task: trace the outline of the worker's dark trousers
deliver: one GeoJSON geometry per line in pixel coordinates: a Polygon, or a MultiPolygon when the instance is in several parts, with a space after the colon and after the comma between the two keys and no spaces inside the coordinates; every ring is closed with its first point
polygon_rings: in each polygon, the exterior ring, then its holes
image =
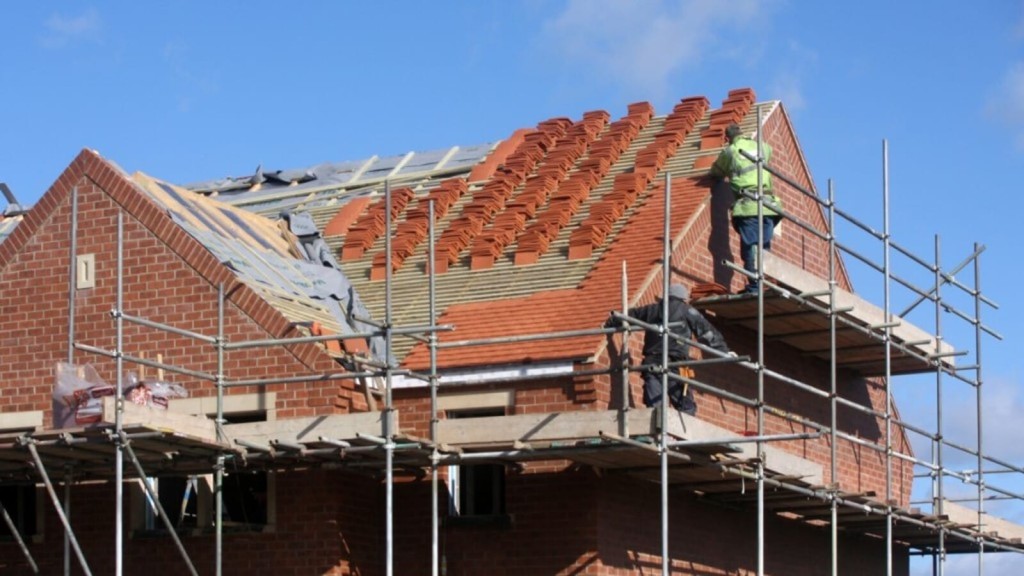
{"type": "MultiPolygon", "coordinates": [[[[662,401],[662,374],[653,371],[645,370],[642,372],[644,385],[643,392],[643,400],[646,407],[655,407],[660,405],[662,401]]],[[[669,401],[674,408],[684,410],[695,408],[692,390],[688,390],[684,396],[682,384],[677,380],[669,379],[669,401]]],[[[644,360],[645,365],[661,363],[661,358],[644,360]]],[[[670,362],[679,361],[670,358],[670,362]]]]}
{"type": "MultiPolygon", "coordinates": [[[[755,215],[751,217],[734,217],[732,221],[733,227],[740,236],[740,253],[744,269],[754,275],[754,278],[748,278],[747,291],[756,291],[759,286],[756,278],[757,270],[757,261],[756,248],[759,236],[758,225],[758,219],[755,215]]],[[[764,217],[764,251],[770,251],[773,236],[775,221],[774,217],[764,217]]]]}

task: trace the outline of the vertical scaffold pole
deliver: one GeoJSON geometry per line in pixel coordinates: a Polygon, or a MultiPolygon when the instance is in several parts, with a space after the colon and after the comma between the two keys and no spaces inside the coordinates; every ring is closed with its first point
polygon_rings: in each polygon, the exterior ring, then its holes
{"type": "MultiPolygon", "coordinates": [[[[762,111],[760,106],[757,106],[757,216],[758,220],[757,275],[758,288],[757,295],[757,322],[758,326],[757,337],[757,390],[758,394],[757,409],[757,434],[759,439],[765,435],[764,408],[765,403],[764,390],[764,288],[764,191],[762,111]]],[[[763,454],[765,445],[759,440],[756,445],[757,457],[757,576],[764,576],[765,485],[764,480],[765,471],[763,454]]]]}
{"type": "Polygon", "coordinates": [[[838,502],[836,498],[839,484],[838,476],[837,429],[837,355],[836,268],[835,205],[833,182],[828,180],[828,256],[829,294],[830,384],[830,479],[832,486],[832,496],[830,500],[831,524],[830,528],[831,542],[831,575],[838,576],[838,502]]]}
{"type": "Polygon", "coordinates": [[[667,414],[669,406],[668,394],[669,378],[668,374],[669,358],[669,291],[671,264],[670,222],[671,218],[671,174],[666,171],[665,178],[664,203],[662,281],[662,324],[661,328],[662,344],[661,402],[659,419],[660,433],[660,444],[659,448],[660,458],[661,498],[661,536],[662,570],[663,576],[669,576],[671,568],[669,544],[668,469],[667,414]]]}
{"type": "Polygon", "coordinates": [[[54,507],[54,509],[68,536],[70,544],[75,553],[83,572],[88,576],[93,576],[79,544],[73,532],[68,519],[64,514],[60,503],[44,465],[38,452],[33,439],[26,437],[22,437],[19,441],[27,448],[31,455],[48,494],[54,507]]]}
{"type": "Polygon", "coordinates": [[[890,264],[889,172],[887,140],[883,140],[883,278],[884,336],[884,364],[885,410],[884,414],[886,451],[885,458],[886,476],[885,480],[886,538],[886,575],[893,576],[893,529],[892,506],[893,491],[892,482],[893,453],[892,442],[892,413],[893,401],[891,377],[891,326],[892,322],[890,296],[891,275],[890,264]]]}
{"type": "MultiPolygon", "coordinates": [[[[76,185],[71,192],[71,221],[69,257],[68,338],[67,363],[74,364],[74,345],[76,330],[75,317],[76,313],[77,271],[77,242],[78,220],[78,189],[76,185]]],[[[68,535],[64,534],[63,559],[64,575],[69,576],[71,569],[71,553],[68,535]]],[[[64,512],[70,519],[71,509],[71,494],[70,483],[71,473],[66,474],[64,512]]]]}
{"type": "Polygon", "coordinates": [[[439,418],[437,401],[438,391],[437,356],[437,332],[433,329],[436,321],[435,262],[435,249],[434,200],[429,200],[428,205],[428,249],[426,267],[428,278],[430,331],[428,335],[430,358],[430,368],[429,377],[431,408],[430,439],[432,444],[431,463],[431,562],[432,576],[439,576],[440,557],[439,550],[439,499],[438,465],[440,458],[438,447],[438,432],[439,418]]]}
{"type": "MultiPolygon", "coordinates": [[[[630,333],[629,324],[626,322],[622,334],[620,349],[622,386],[622,407],[623,415],[620,433],[623,437],[628,437],[628,419],[624,415],[629,411],[631,398],[630,391],[630,361],[631,357],[629,347],[630,333]]],[[[623,315],[628,315],[629,309],[628,274],[626,259],[623,259],[621,269],[621,307],[623,315]]]]}
{"type": "MultiPolygon", "coordinates": [[[[32,555],[13,520],[4,506],[0,501],[0,515],[8,529],[18,545],[30,566],[31,571],[35,574],[40,573],[32,555]]],[[[65,557],[67,554],[68,548],[65,548],[65,557]]],[[[65,567],[65,573],[69,570],[65,567]]]]}
{"type": "MultiPolygon", "coordinates": [[[[71,464],[66,464],[65,468],[64,491],[64,512],[69,521],[71,517],[71,508],[73,473],[71,464]]],[[[71,569],[70,545],[68,535],[64,534],[64,539],[63,564],[64,568],[64,575],[69,576],[71,569]]]]}
{"type": "MultiPolygon", "coordinates": [[[[944,476],[945,472],[943,464],[943,409],[942,370],[936,367],[936,463],[938,479],[935,492],[934,514],[940,516],[944,514],[943,493],[944,476]]],[[[940,239],[937,233],[934,238],[934,284],[935,306],[935,324],[936,340],[935,345],[936,363],[942,363],[941,349],[942,337],[941,311],[942,313],[940,239]]],[[[939,535],[939,544],[938,575],[943,576],[945,572],[946,553],[945,546],[946,529],[940,526],[939,535]]]]}
{"type": "Polygon", "coordinates": [[[162,521],[164,526],[187,566],[190,574],[193,576],[198,576],[198,573],[177,533],[177,532],[159,498],[159,496],[147,479],[143,468],[132,448],[128,439],[122,436],[121,444],[124,448],[141,479],[144,490],[146,494],[162,521]]]}
{"type": "MultiPolygon", "coordinates": [[[[978,533],[985,531],[983,523],[985,487],[983,448],[983,423],[982,386],[983,381],[982,362],[982,321],[981,316],[982,292],[980,272],[980,247],[978,243],[974,243],[974,308],[976,380],[975,384],[976,396],[977,459],[978,479],[977,485],[978,533]]],[[[979,576],[984,573],[984,544],[983,539],[979,539],[978,564],[978,572],[979,576]]]]}
{"type": "Polygon", "coordinates": [[[115,402],[115,524],[115,576],[123,575],[123,501],[124,459],[122,442],[123,422],[123,268],[124,264],[123,211],[118,209],[117,216],[117,258],[115,322],[116,328],[116,347],[115,351],[116,373],[115,402]]]}
{"type": "Polygon", "coordinates": [[[394,439],[392,392],[392,368],[391,364],[392,344],[391,291],[392,276],[391,225],[392,196],[389,181],[385,180],[384,186],[385,190],[385,318],[384,334],[385,340],[385,406],[384,411],[385,419],[386,489],[386,576],[393,576],[393,531],[393,519],[394,489],[393,485],[394,451],[395,446],[394,439]]]}
{"type": "MultiPolygon", "coordinates": [[[[226,294],[223,283],[219,283],[218,289],[217,343],[216,406],[216,426],[218,442],[222,444],[228,440],[224,437],[223,427],[226,422],[224,416],[224,369],[225,339],[224,318],[226,294]]],[[[223,572],[223,484],[225,459],[223,451],[219,451],[217,457],[214,482],[215,486],[215,572],[216,576],[221,576],[223,572]]]]}

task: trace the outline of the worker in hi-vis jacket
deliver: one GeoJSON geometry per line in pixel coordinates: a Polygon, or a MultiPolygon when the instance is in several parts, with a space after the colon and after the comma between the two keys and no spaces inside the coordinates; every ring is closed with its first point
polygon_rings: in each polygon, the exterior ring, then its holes
{"type": "MultiPolygon", "coordinates": [[[[757,278],[758,208],[758,202],[745,194],[753,196],[757,193],[759,176],[764,197],[763,208],[763,250],[770,251],[774,230],[781,217],[780,212],[782,205],[779,199],[773,194],[771,174],[763,168],[759,170],[757,164],[741,152],[746,152],[751,157],[757,158],[758,148],[756,140],[742,134],[739,126],[734,123],[728,126],[725,133],[728,144],[721,152],[711,168],[711,175],[729,183],[735,196],[731,211],[732,226],[739,235],[741,257],[745,270],[751,274],[743,293],[757,294],[759,283],[757,278]]],[[[762,156],[764,165],[771,161],[772,147],[766,143],[762,143],[762,156]]]]}

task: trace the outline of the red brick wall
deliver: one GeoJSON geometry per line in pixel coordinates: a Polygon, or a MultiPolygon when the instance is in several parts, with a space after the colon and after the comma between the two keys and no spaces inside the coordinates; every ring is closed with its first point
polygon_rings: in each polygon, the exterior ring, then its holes
{"type": "MultiPolygon", "coordinates": [[[[370,576],[384,574],[384,487],[371,476],[333,471],[307,471],[277,473],[277,531],[266,533],[225,534],[223,538],[223,574],[228,575],[268,574],[293,576],[322,575],[349,575],[370,576]]],[[[113,574],[115,566],[114,541],[114,489],[109,483],[77,485],[72,492],[72,527],[93,574],[113,574]]],[[[134,537],[126,522],[123,563],[124,574],[173,575],[188,574],[187,566],[169,537],[134,537]]],[[[42,574],[61,574],[63,569],[63,532],[60,522],[46,501],[44,542],[28,546],[42,574]]],[[[182,536],[182,542],[199,574],[213,574],[215,564],[215,536],[211,534],[182,536]]],[[[15,576],[32,574],[14,542],[0,542],[0,574],[15,576]]],[[[76,557],[72,551],[72,574],[82,574],[76,557]]],[[[132,504],[126,497],[125,514],[129,515],[132,504]]]]}
{"type": "MultiPolygon", "coordinates": [[[[722,269],[721,258],[739,262],[739,238],[730,228],[726,211],[732,193],[716,188],[672,253],[672,267],[684,271],[691,281],[717,280],[737,291],[746,281],[741,275],[722,269]],[[721,242],[729,243],[725,254],[721,242]],[[724,193],[728,199],[715,196],[724,193]]],[[[840,488],[852,492],[875,491],[878,499],[885,499],[885,454],[840,438],[838,445],[840,488]]],[[[813,186],[795,137],[782,107],[766,119],[764,135],[773,148],[772,166],[808,190],[813,186]]],[[[828,243],[788,221],[781,237],[773,241],[773,254],[822,278],[828,278],[828,243]]],[[[827,426],[831,420],[829,400],[766,377],[766,403],[782,411],[827,426]]],[[[768,368],[827,392],[829,379],[827,363],[805,357],[787,346],[769,344],[765,355],[768,368]]],[[[756,411],[698,390],[699,417],[732,431],[756,430],[756,411]]],[[[756,401],[756,372],[734,367],[708,367],[699,369],[698,380],[756,401]]],[[[839,373],[838,396],[884,412],[885,394],[880,381],[866,380],[848,371],[839,373]]],[[[776,178],[775,188],[788,212],[821,232],[828,228],[822,209],[816,202],[776,178]]],[[[850,435],[885,446],[885,421],[841,405],[838,411],[838,429],[850,435]]],[[[826,482],[830,482],[830,439],[775,444],[823,465],[826,482]]],[[[912,482],[912,465],[896,458],[893,462],[893,497],[906,507],[912,482]]],[[[600,406],[616,406],[622,378],[617,374],[596,378],[600,406]]],[[[756,335],[746,329],[723,330],[732,349],[756,357],[756,335]]],[[[769,413],[766,419],[767,433],[816,432],[812,428],[769,413]]],[[[660,296],[662,283],[660,268],[648,285],[648,291],[639,300],[640,305],[653,302],[660,296]]],[[[892,427],[892,443],[897,452],[911,453],[905,433],[897,426],[892,427]]],[[[618,365],[618,341],[600,354],[597,365],[618,365]]],[[[642,334],[632,334],[629,344],[634,365],[642,359],[642,334]]],[[[630,386],[633,405],[642,405],[640,377],[634,372],[630,386]]],[[[840,287],[851,286],[840,263],[836,269],[840,287]]]]}
{"type": "MultiPolygon", "coordinates": [[[[75,291],[75,341],[113,351],[116,346],[115,322],[110,313],[116,306],[118,202],[84,174],[64,189],[50,191],[47,200],[57,201],[35,232],[0,270],[0,374],[0,412],[44,410],[49,426],[55,363],[68,360],[68,281],[71,216],[70,185],[78,187],[78,254],[96,254],[96,287],[75,291]]],[[[130,315],[210,336],[217,335],[217,288],[179,254],[196,261],[213,260],[195,241],[185,235],[150,203],[142,203],[151,218],[173,232],[170,246],[129,213],[124,218],[123,310],[130,315]]],[[[228,380],[295,376],[336,368],[333,361],[310,345],[286,349],[282,347],[229,351],[225,357],[225,375],[228,380]]],[[[163,362],[210,374],[217,373],[216,354],[214,346],[124,321],[123,349],[126,354],[154,359],[161,353],[163,362]]],[[[361,397],[352,393],[353,385],[349,380],[301,385],[276,385],[265,388],[277,393],[277,417],[285,418],[337,412],[365,406],[361,397]]],[[[225,309],[225,337],[231,342],[285,335],[287,321],[261,301],[252,304],[252,291],[231,281],[228,275],[225,288],[241,306],[231,303],[225,309]],[[283,332],[270,334],[253,319],[253,315],[283,332]]],[[[116,375],[114,360],[82,351],[74,351],[75,364],[92,363],[107,382],[113,385],[116,375]]],[[[192,396],[215,395],[213,383],[168,372],[164,378],[184,385],[192,396]]],[[[254,392],[257,388],[230,388],[228,394],[254,392]]],[[[125,371],[139,368],[126,362],[125,371]]],[[[155,376],[151,367],[146,376],[155,376]]]]}
{"type": "MultiPolygon", "coordinates": [[[[661,555],[660,491],[655,484],[618,473],[598,475],[588,468],[571,468],[558,473],[537,473],[530,464],[528,473],[508,473],[508,510],[512,526],[469,527],[448,525],[440,527],[440,547],[449,576],[548,574],[580,574],[614,576],[660,573],[661,555]]],[[[672,574],[729,575],[756,574],[757,533],[755,509],[739,510],[702,501],[674,488],[670,493],[669,528],[672,574]]],[[[830,540],[828,531],[769,516],[765,526],[765,565],[767,574],[795,576],[824,574],[830,569],[830,540]]],[[[396,574],[429,574],[430,546],[429,509],[429,480],[397,486],[396,500],[405,515],[397,526],[396,574]]],[[[841,569],[856,574],[876,574],[885,572],[885,542],[846,535],[839,546],[841,569]]],[[[895,574],[908,573],[906,552],[897,547],[894,560],[895,574]]],[[[444,517],[447,505],[446,494],[442,484],[439,506],[444,517]]]]}
{"type": "MultiPolygon", "coordinates": [[[[441,524],[439,542],[449,576],[548,574],[579,574],[615,576],[660,573],[660,493],[655,484],[616,473],[598,475],[588,468],[572,468],[553,473],[538,472],[529,464],[525,473],[510,472],[507,477],[507,507],[511,526],[469,526],[441,524]]],[[[277,474],[277,531],[265,534],[229,534],[224,536],[223,565],[225,574],[340,575],[376,576],[385,573],[384,486],[367,475],[322,470],[277,474]]],[[[669,529],[673,574],[743,575],[756,573],[756,511],[720,507],[673,488],[670,493],[669,529]]],[[[399,479],[394,486],[394,565],[396,575],[430,574],[430,480],[399,479]]],[[[795,576],[827,573],[830,560],[829,532],[768,515],[765,527],[766,574],[795,576]]],[[[75,487],[72,502],[72,525],[94,574],[113,572],[113,491],[109,483],[75,487]]],[[[124,564],[125,574],[180,574],[186,571],[183,562],[169,538],[132,538],[126,534],[124,564]]],[[[854,574],[876,574],[885,571],[885,542],[846,535],[840,544],[840,567],[854,574]]],[[[46,542],[29,546],[43,574],[60,573],[62,547],[58,520],[48,507],[46,515],[46,542]]],[[[183,537],[183,544],[200,573],[211,573],[215,554],[213,535],[183,537]]],[[[13,576],[29,574],[14,543],[0,543],[0,570],[13,576]]],[[[897,546],[894,559],[897,575],[907,573],[907,555],[897,546]]],[[[447,517],[446,487],[442,481],[438,500],[442,517],[447,517]]]]}
{"type": "MultiPolygon", "coordinates": [[[[773,152],[770,167],[784,174],[806,191],[814,191],[815,188],[794,132],[781,104],[765,121],[764,138],[772,146],[773,152]]],[[[783,223],[782,235],[777,241],[773,240],[773,253],[821,278],[828,279],[828,243],[792,222],[783,223]]],[[[777,177],[773,182],[773,188],[780,197],[787,212],[802,222],[823,233],[828,231],[827,213],[821,205],[777,177]]],[[[837,259],[837,278],[840,288],[850,290],[850,284],[841,261],[837,259]]],[[[827,201],[827,189],[819,192],[820,200],[827,201]]],[[[738,237],[733,248],[738,255],[738,237]]]]}
{"type": "MultiPolygon", "coordinates": [[[[54,364],[67,357],[69,189],[79,186],[79,252],[97,254],[97,287],[76,294],[76,340],[97,346],[114,348],[114,286],[117,204],[108,193],[117,179],[107,174],[85,177],[101,160],[81,158],[42,203],[49,215],[31,238],[0,246],[0,375],[0,411],[50,410],[54,364]]],[[[449,574],[622,574],[652,571],[658,563],[659,503],[654,485],[555,463],[532,465],[508,477],[508,508],[515,521],[511,530],[445,527],[443,538],[449,574]]],[[[348,474],[319,471],[278,475],[278,530],[275,534],[231,536],[225,539],[225,573],[326,574],[381,575],[383,563],[383,488],[377,481],[348,474]]],[[[139,221],[157,222],[152,206],[126,197],[123,182],[118,197],[131,207],[125,221],[125,312],[209,335],[216,334],[216,290],[202,264],[205,255],[167,221],[156,233],[139,221]]],[[[673,490],[673,550],[681,568],[704,574],[750,573],[754,548],[752,513],[712,508],[673,490]]],[[[396,562],[400,574],[429,573],[429,482],[396,484],[396,562]]],[[[110,573],[112,565],[113,500],[109,484],[75,488],[75,528],[96,573],[110,573]]],[[[229,353],[228,378],[276,377],[332,368],[332,361],[304,346],[229,353]]],[[[828,552],[826,532],[813,552],[794,558],[793,547],[818,537],[819,532],[771,517],[767,553],[771,574],[821,574],[828,552]]],[[[348,382],[269,387],[277,393],[279,419],[363,408],[348,382]]],[[[166,362],[213,373],[217,364],[211,347],[125,323],[125,351],[130,354],[162,355],[166,362]]],[[[231,341],[268,336],[261,326],[280,326],[281,320],[244,289],[234,294],[224,321],[231,341]]],[[[580,386],[572,382],[543,382],[517,386],[516,413],[580,409],[580,386]]],[[[128,542],[125,561],[129,571],[180,573],[180,561],[168,540],[128,542]]],[[[845,490],[879,489],[879,455],[844,444],[840,478],[845,490]]],[[[701,417],[732,430],[751,429],[752,411],[699,394],[701,417]]],[[[776,384],[769,386],[768,403],[821,421],[827,405],[820,398],[794,393],[776,384]]],[[[876,573],[885,553],[876,544],[845,537],[841,547],[844,567],[868,563],[860,573],[876,573]]],[[[422,392],[398,394],[402,425],[424,435],[430,422],[422,392]]],[[[803,381],[826,382],[824,369],[782,348],[771,348],[771,365],[785,366],[803,381]]],[[[710,383],[751,396],[753,373],[722,368],[700,372],[710,383]]],[[[817,270],[821,262],[791,226],[777,247],[778,253],[817,270]]],[[[675,252],[674,265],[709,275],[713,258],[694,241],[675,252]]],[[[58,565],[52,553],[60,539],[57,518],[48,512],[45,523],[46,544],[31,547],[51,568],[58,565]]],[[[877,435],[878,422],[845,412],[840,427],[863,436],[877,435]]],[[[212,538],[200,537],[185,542],[197,565],[212,566],[212,538]]],[[[813,460],[828,463],[825,440],[790,444],[794,450],[813,460]]],[[[864,382],[844,377],[843,392],[878,402],[880,392],[864,382]]],[[[113,361],[76,351],[76,362],[92,361],[112,383],[113,361]]],[[[169,374],[196,396],[213,394],[213,385],[169,374]]],[[[597,386],[595,409],[614,405],[618,387],[597,386]]],[[[776,417],[768,418],[768,432],[805,431],[776,417]]],[[[751,351],[750,334],[726,334],[739,352],[751,351]]],[[[18,558],[17,548],[0,543],[0,558],[18,558]]],[[[786,160],[786,142],[773,142],[779,162],[786,160]]],[[[710,222],[697,228],[690,238],[706,235],[710,222]]],[[[634,403],[639,403],[639,383],[633,382],[634,403]]],[[[802,208],[785,196],[791,210],[802,208]]]]}
{"type": "MultiPolygon", "coordinates": [[[[828,399],[765,376],[765,402],[770,407],[794,417],[790,419],[768,411],[764,419],[767,434],[816,433],[815,427],[798,423],[800,419],[829,426],[832,410],[828,399]]],[[[841,489],[850,492],[875,491],[879,500],[885,496],[885,454],[840,438],[838,442],[839,478],[841,489]]],[[[699,409],[698,417],[737,434],[757,430],[756,410],[710,392],[694,388],[699,409]]],[[[765,354],[768,367],[824,392],[828,391],[829,374],[827,364],[809,359],[788,346],[768,343],[765,354]]],[[[718,365],[697,368],[697,380],[715,388],[756,402],[757,396],[757,375],[751,370],[734,366],[718,365]]],[[[865,441],[885,446],[885,420],[839,404],[837,412],[838,430],[865,441]]],[[[840,370],[836,390],[839,397],[884,411],[885,394],[880,382],[840,370]]],[[[772,444],[817,463],[823,467],[825,482],[830,482],[830,440],[827,433],[820,438],[772,444]]],[[[902,506],[908,506],[912,479],[912,466],[900,459],[893,459],[893,496],[902,506]]],[[[741,354],[756,356],[756,335],[747,330],[723,327],[722,332],[731,348],[741,354]]],[[[633,372],[630,378],[631,406],[642,406],[642,383],[639,373],[633,372]]],[[[911,453],[905,436],[895,424],[891,429],[894,449],[905,454],[911,453]]],[[[633,334],[629,339],[633,365],[641,363],[643,334],[633,334]]],[[[617,372],[611,376],[612,406],[617,406],[622,377],[617,372]]],[[[616,341],[597,362],[604,365],[610,353],[616,359],[620,340],[616,341]]],[[[599,390],[608,390],[609,376],[597,377],[599,390]]]]}

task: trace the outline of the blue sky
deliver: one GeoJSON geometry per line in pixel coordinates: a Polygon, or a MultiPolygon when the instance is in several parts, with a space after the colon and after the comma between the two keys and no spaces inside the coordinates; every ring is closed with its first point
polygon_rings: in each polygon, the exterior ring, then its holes
{"type": "MultiPolygon", "coordinates": [[[[620,117],[629,103],[646,99],[662,114],[683,96],[704,95],[717,105],[731,88],[753,86],[760,99],[781,99],[789,112],[820,191],[833,179],[838,204],[867,224],[882,230],[882,140],[889,143],[890,222],[893,240],[932,261],[938,233],[943,267],[954,267],[982,243],[982,288],[1001,308],[983,310],[983,320],[1005,338],[983,341],[987,446],[1004,459],[1024,463],[1024,444],[1015,425],[1024,406],[1018,359],[1024,345],[1024,314],[1016,290],[1023,276],[1021,250],[1013,236],[1019,177],[1024,171],[1024,2],[995,0],[978,7],[960,1],[858,2],[605,0],[452,2],[281,2],[251,1],[134,3],[63,1],[6,3],[0,9],[5,34],[0,46],[0,175],[24,205],[35,202],[82,148],[92,148],[124,168],[180,183],[251,173],[257,165],[276,169],[494,141],[547,118],[603,109],[620,117]]],[[[901,413],[908,420],[934,427],[934,377],[897,381],[901,413]]],[[[973,392],[952,381],[943,418],[964,443],[974,443],[973,392]]],[[[941,324],[951,344],[975,354],[974,332],[946,313],[941,324]]],[[[881,293],[881,278],[851,263],[856,288],[874,299],[881,293]]],[[[1021,557],[998,555],[987,562],[986,574],[1024,573],[1021,557]]],[[[849,243],[880,259],[880,253],[852,230],[849,243]]],[[[994,502],[1001,514],[1024,523],[1024,511],[994,502]]],[[[914,314],[921,327],[933,329],[933,307],[914,314]]],[[[966,564],[973,574],[973,558],[951,559],[952,574],[966,564]]],[[[931,286],[926,273],[907,271],[907,278],[931,286]]],[[[898,310],[910,299],[905,293],[893,305],[898,310]]],[[[970,301],[955,300],[971,313],[970,301]]]]}

